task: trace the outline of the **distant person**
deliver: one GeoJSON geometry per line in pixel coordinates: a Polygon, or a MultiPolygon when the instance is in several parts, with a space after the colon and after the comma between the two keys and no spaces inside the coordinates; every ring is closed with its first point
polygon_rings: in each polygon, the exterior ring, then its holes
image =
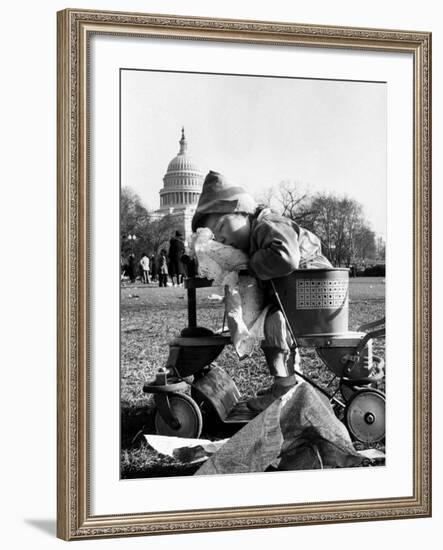
{"type": "Polygon", "coordinates": [[[183,237],[181,231],[176,231],[174,236],[170,239],[169,255],[168,253],[169,258],[170,272],[171,281],[174,286],[178,286],[182,284],[183,280],[183,276],[184,270],[181,260],[181,258],[185,252],[185,245],[183,237]],[[176,277],[176,285],[174,281],[174,277],[176,277]]]}
{"type": "Polygon", "coordinates": [[[159,288],[160,287],[166,287],[167,285],[168,271],[168,261],[167,254],[165,249],[162,249],[160,253],[158,265],[159,288]]]}
{"type": "Polygon", "coordinates": [[[149,281],[150,269],[150,260],[147,254],[145,253],[144,253],[140,261],[140,265],[142,269],[142,282],[145,284],[149,284],[150,280],[149,281]]]}
{"type": "Polygon", "coordinates": [[[135,283],[137,275],[137,267],[134,253],[131,253],[128,260],[128,275],[131,283],[135,283]]]}
{"type": "Polygon", "coordinates": [[[150,268],[151,280],[152,282],[156,282],[157,280],[157,263],[156,258],[154,254],[152,254],[150,258],[150,268]]]}

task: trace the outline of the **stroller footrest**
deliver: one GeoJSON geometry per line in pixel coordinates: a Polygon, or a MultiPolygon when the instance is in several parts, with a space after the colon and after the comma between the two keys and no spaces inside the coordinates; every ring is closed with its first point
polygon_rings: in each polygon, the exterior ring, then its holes
{"type": "Polygon", "coordinates": [[[156,394],[161,393],[167,393],[184,391],[187,387],[189,385],[184,381],[169,383],[162,385],[155,384],[155,379],[144,384],[143,388],[143,392],[146,393],[156,394]]]}
{"type": "Polygon", "coordinates": [[[192,385],[194,391],[197,395],[210,403],[216,412],[220,419],[224,422],[234,408],[240,400],[240,392],[232,379],[220,366],[214,366],[209,369],[205,375],[198,378],[192,385]]]}

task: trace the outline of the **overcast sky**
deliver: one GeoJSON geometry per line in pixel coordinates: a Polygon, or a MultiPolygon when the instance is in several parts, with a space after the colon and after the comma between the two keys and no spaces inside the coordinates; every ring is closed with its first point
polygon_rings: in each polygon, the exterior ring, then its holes
{"type": "Polygon", "coordinates": [[[382,83],[327,81],[305,79],[124,70],[122,74],[121,99],[122,141],[122,185],[131,187],[140,195],[146,207],[153,209],[159,208],[159,193],[169,161],[178,153],[181,127],[185,127],[189,154],[205,174],[210,170],[221,172],[253,193],[285,180],[297,181],[312,192],[323,191],[345,194],[356,199],[363,204],[366,217],[377,234],[386,235],[386,85],[382,83]]]}

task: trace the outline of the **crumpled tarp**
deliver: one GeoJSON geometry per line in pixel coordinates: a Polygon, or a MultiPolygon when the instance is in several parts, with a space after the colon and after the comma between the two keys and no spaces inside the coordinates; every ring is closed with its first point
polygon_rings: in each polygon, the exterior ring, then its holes
{"type": "Polygon", "coordinates": [[[256,472],[262,472],[268,469],[287,470],[300,470],[326,468],[353,467],[363,465],[364,458],[354,448],[346,428],[335,415],[327,398],[306,382],[301,382],[283,396],[278,399],[241,429],[201,466],[194,475],[224,474],[256,472]]]}

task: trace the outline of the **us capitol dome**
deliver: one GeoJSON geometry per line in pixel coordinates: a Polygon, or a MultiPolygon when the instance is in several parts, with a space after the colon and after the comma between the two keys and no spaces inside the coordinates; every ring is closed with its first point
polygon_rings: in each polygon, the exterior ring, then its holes
{"type": "Polygon", "coordinates": [[[184,128],[182,128],[179,152],[169,163],[165,174],[163,178],[163,188],[159,191],[160,197],[160,207],[155,213],[157,218],[169,215],[174,226],[173,230],[179,230],[183,233],[185,240],[189,240],[191,233],[191,221],[197,205],[203,184],[204,176],[200,169],[188,154],[188,144],[185,134],[184,128]]]}

